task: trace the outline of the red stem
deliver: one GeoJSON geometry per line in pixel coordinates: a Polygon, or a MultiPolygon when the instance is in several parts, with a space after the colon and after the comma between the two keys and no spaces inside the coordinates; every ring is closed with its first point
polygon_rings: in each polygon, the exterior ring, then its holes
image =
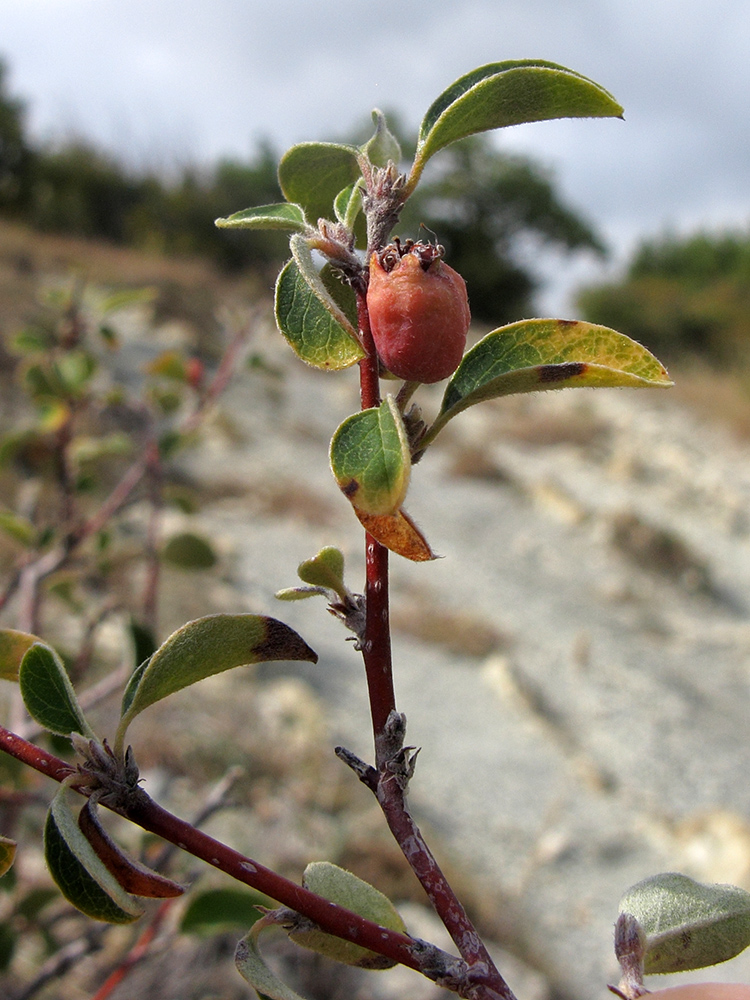
{"type": "MultiPolygon", "coordinates": [[[[386,749],[384,735],[387,721],[391,713],[396,711],[395,693],[393,683],[389,615],[388,550],[367,533],[366,538],[366,619],[365,634],[362,650],[366,673],[375,744],[376,764],[378,768],[385,762],[386,749]]],[[[380,405],[379,363],[371,332],[365,294],[357,293],[357,300],[360,335],[367,354],[360,362],[361,405],[363,410],[380,405]]]]}
{"type": "MultiPolygon", "coordinates": [[[[139,789],[128,806],[115,810],[145,830],[155,834],[215,868],[309,918],[332,934],[375,951],[415,970],[427,973],[413,939],[404,934],[389,930],[311,892],[220,842],[164,809],[139,789]]],[[[43,774],[60,782],[74,771],[69,764],[0,726],[0,749],[43,774]]],[[[87,789],[75,788],[84,794],[87,789]]]]}
{"type": "MultiPolygon", "coordinates": [[[[366,622],[362,652],[365,665],[373,726],[377,775],[376,794],[391,832],[467,964],[476,983],[477,997],[499,997],[503,1000],[515,1000],[514,995],[496,968],[484,944],[429,849],[407,807],[405,796],[408,777],[397,773],[393,766],[404,742],[398,738],[393,722],[398,718],[393,681],[389,617],[388,550],[367,533],[366,538],[366,622]]],[[[367,355],[360,363],[361,409],[380,405],[378,356],[372,336],[365,294],[357,291],[359,332],[367,355]]]]}

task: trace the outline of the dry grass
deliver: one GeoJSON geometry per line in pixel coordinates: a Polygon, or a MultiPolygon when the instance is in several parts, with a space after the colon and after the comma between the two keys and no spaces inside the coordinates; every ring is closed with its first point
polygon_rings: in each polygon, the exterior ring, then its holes
{"type": "Polygon", "coordinates": [[[675,384],[671,392],[676,401],[688,406],[710,422],[724,425],[739,439],[745,441],[750,440],[750,381],[745,370],[716,371],[704,366],[695,365],[684,371],[671,371],[675,384]]]}
{"type": "Polygon", "coordinates": [[[507,649],[511,642],[510,636],[497,629],[491,622],[469,610],[459,610],[443,605],[428,588],[411,588],[400,592],[395,596],[391,613],[391,621],[395,630],[424,642],[434,644],[456,655],[482,658],[498,650],[507,649]]]}

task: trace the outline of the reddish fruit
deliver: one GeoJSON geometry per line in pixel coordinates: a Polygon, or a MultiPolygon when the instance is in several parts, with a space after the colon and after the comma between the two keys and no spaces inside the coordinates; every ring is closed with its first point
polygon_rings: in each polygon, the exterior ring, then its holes
{"type": "Polygon", "coordinates": [[[382,251],[371,255],[367,301],[373,339],[382,363],[391,373],[407,381],[434,383],[449,377],[456,369],[463,355],[470,321],[470,314],[465,283],[461,276],[441,260],[442,248],[425,243],[401,242],[397,240],[382,251]]]}
{"type": "Polygon", "coordinates": [[[187,360],[185,367],[185,376],[186,380],[191,387],[197,391],[202,387],[205,374],[205,369],[202,361],[198,358],[192,357],[187,360]]]}

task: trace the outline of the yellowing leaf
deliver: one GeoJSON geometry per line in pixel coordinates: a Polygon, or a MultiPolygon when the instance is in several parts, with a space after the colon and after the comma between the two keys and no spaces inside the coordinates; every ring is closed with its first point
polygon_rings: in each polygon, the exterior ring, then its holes
{"type": "Polygon", "coordinates": [[[666,369],[646,348],[626,336],[608,328],[585,322],[553,319],[532,319],[517,322],[492,331],[467,352],[447,385],[438,417],[423,439],[422,446],[428,445],[447,421],[468,407],[485,400],[513,394],[571,387],[667,387],[673,385],[666,369]]]}
{"type": "Polygon", "coordinates": [[[389,515],[370,515],[355,508],[355,513],[366,531],[381,544],[395,553],[412,561],[428,561],[438,558],[432,551],[424,536],[409,516],[403,509],[389,515]]]}
{"type": "Polygon", "coordinates": [[[17,682],[20,663],[28,649],[36,643],[43,642],[37,636],[11,629],[0,630],[0,678],[17,682]]]}

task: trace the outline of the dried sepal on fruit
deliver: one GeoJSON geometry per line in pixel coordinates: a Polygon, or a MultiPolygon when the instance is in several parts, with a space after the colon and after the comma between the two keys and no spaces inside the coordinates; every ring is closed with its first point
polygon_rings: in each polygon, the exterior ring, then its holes
{"type": "Polygon", "coordinates": [[[429,243],[408,240],[402,243],[397,239],[381,251],[373,253],[370,258],[367,302],[373,339],[382,363],[393,375],[408,381],[432,383],[448,378],[456,369],[463,356],[470,319],[467,291],[463,278],[442,260],[443,248],[429,243]]]}

